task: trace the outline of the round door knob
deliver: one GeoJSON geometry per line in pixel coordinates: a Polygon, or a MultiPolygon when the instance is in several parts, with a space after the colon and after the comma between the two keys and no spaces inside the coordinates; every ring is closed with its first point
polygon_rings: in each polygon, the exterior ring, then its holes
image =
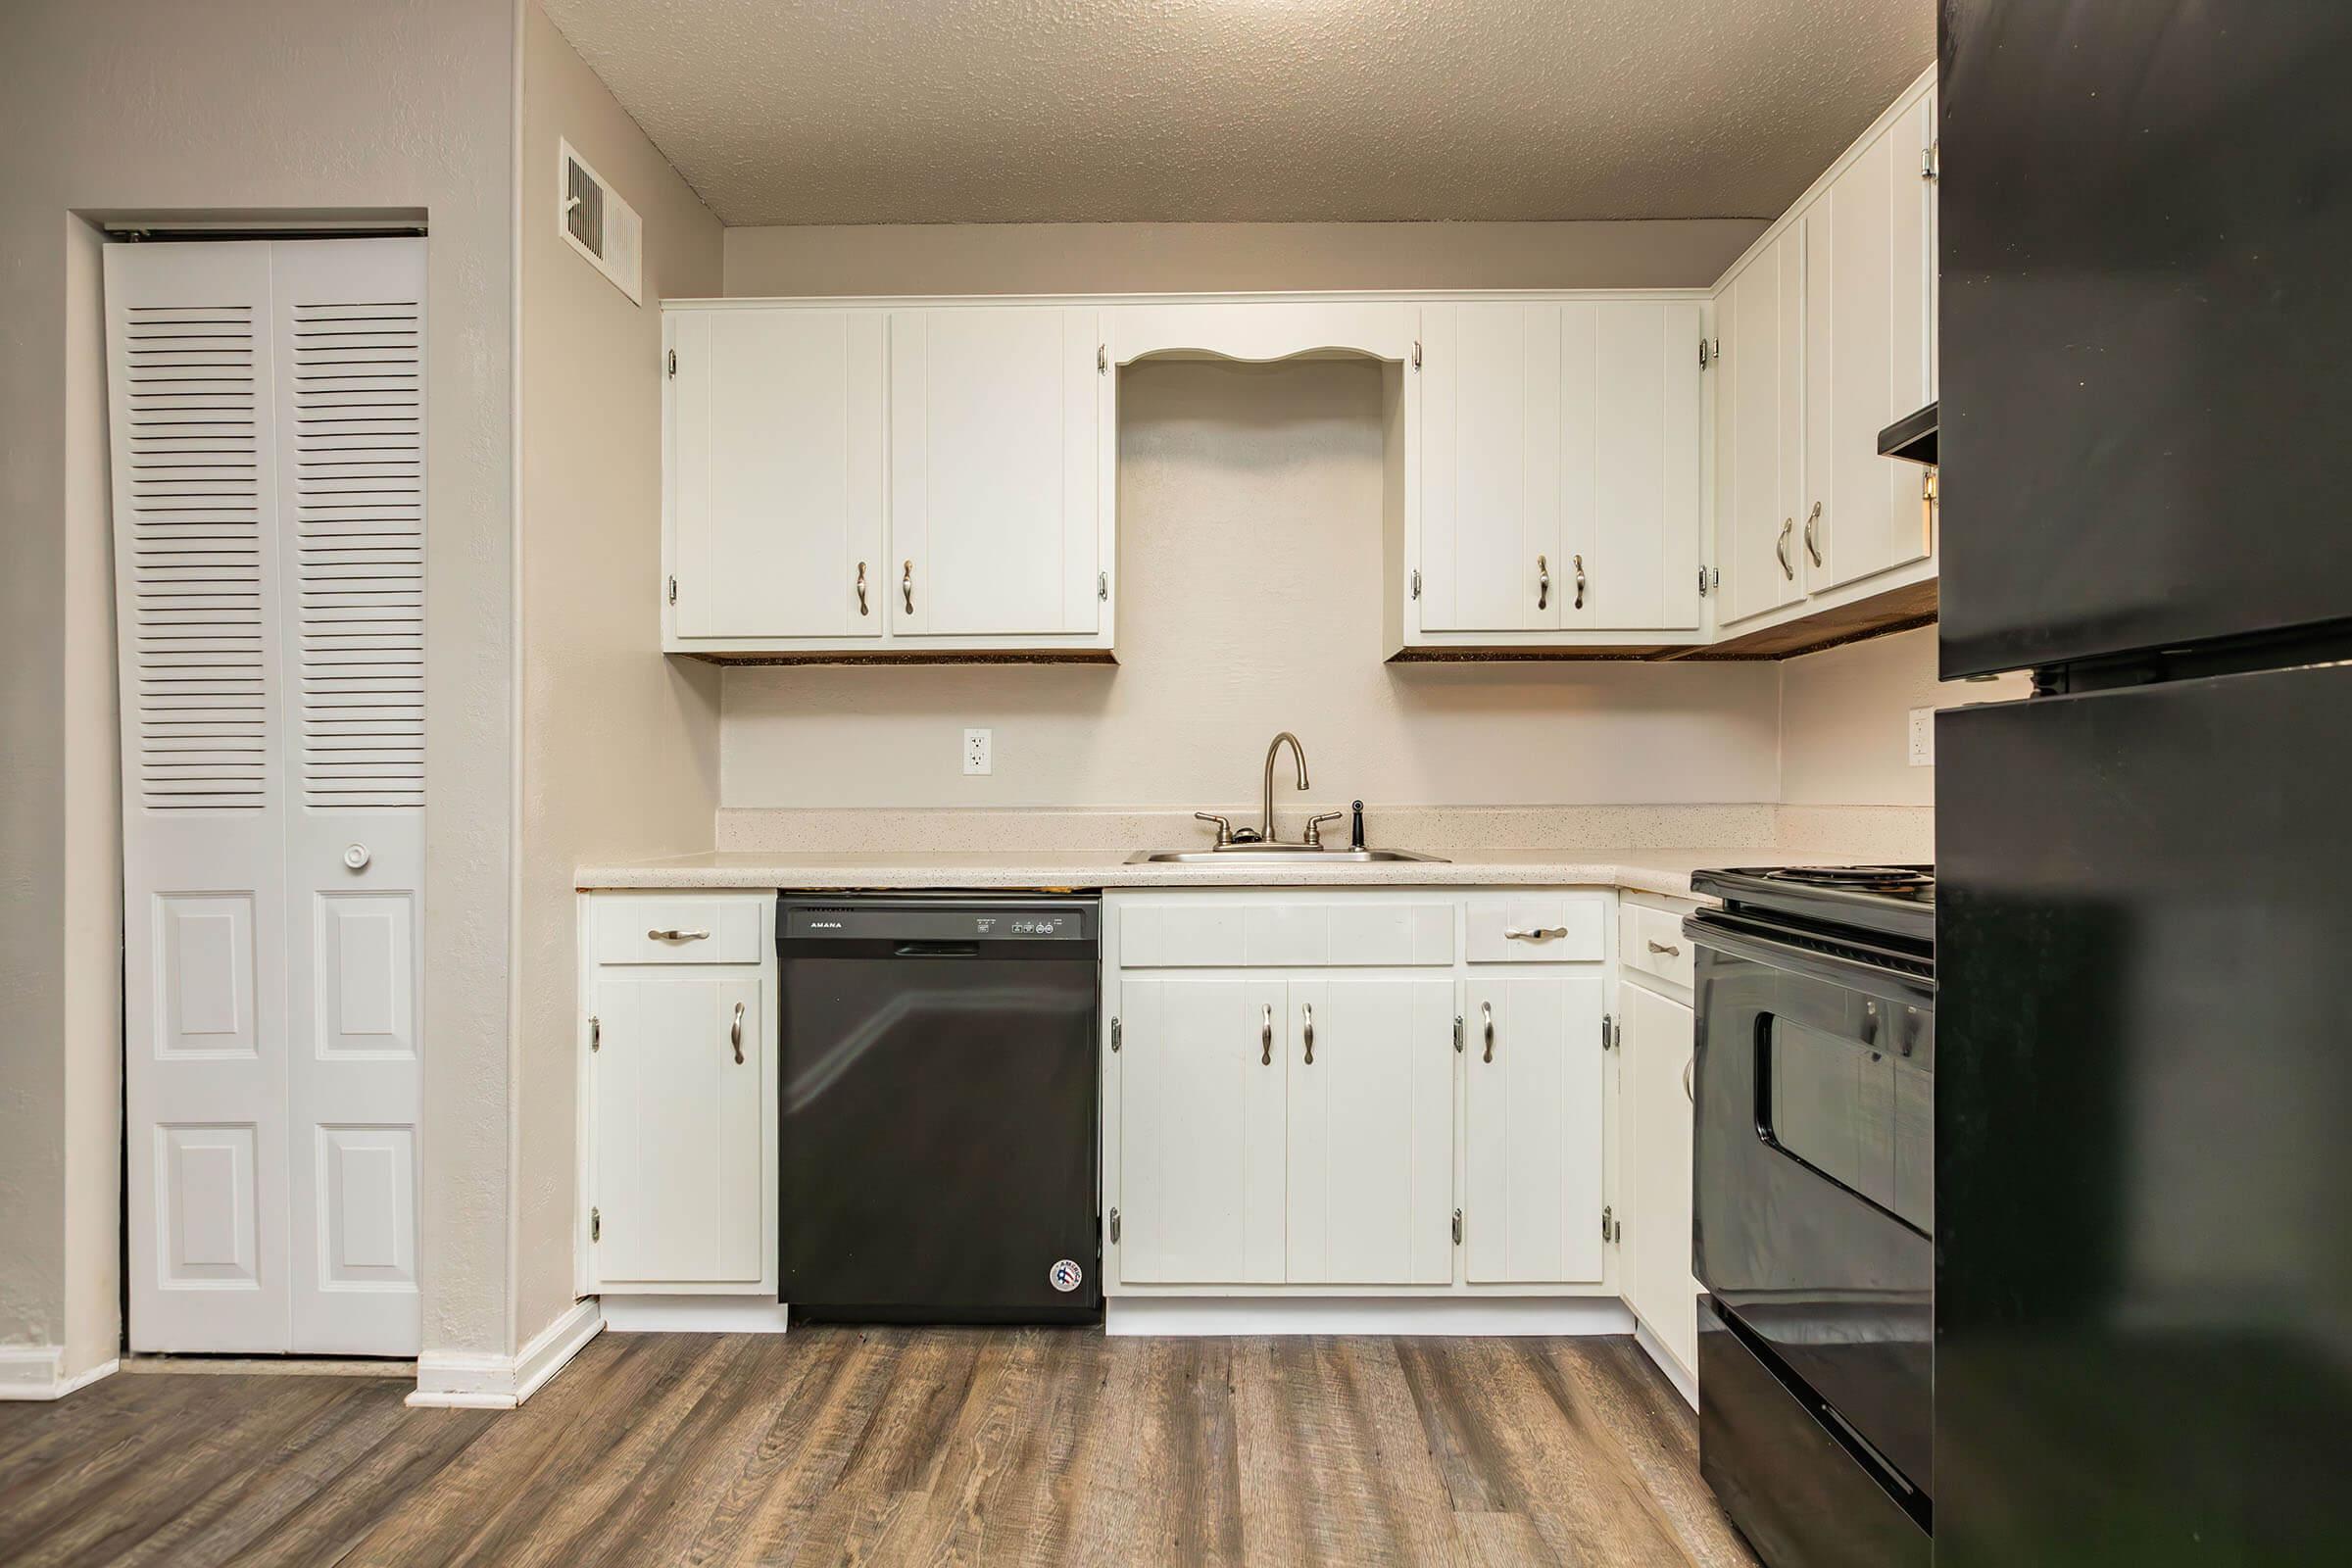
{"type": "Polygon", "coordinates": [[[355,843],[348,846],[342,856],[343,863],[351,870],[358,871],[367,867],[370,860],[370,853],[365,845],[355,843]]]}

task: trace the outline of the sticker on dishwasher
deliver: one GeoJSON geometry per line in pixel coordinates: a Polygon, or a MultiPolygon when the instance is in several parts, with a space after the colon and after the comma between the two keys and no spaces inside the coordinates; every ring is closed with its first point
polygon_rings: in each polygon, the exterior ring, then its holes
{"type": "Polygon", "coordinates": [[[1081,1266],[1074,1260],[1065,1258],[1055,1262],[1049,1270],[1049,1281],[1057,1292],[1068,1293],[1077,1290],[1083,1282],[1084,1276],[1081,1266]]]}

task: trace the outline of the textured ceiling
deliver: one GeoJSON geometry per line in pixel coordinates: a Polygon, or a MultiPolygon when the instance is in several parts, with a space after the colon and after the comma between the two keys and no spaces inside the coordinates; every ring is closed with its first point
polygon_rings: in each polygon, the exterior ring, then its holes
{"type": "Polygon", "coordinates": [[[1934,56],[1934,0],[542,0],[553,21],[726,224],[1169,220],[1545,220],[1775,216],[1934,56]]]}

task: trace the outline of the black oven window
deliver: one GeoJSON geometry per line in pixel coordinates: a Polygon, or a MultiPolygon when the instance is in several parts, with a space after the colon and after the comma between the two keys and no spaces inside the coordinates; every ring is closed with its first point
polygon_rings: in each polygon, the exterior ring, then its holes
{"type": "Polygon", "coordinates": [[[1760,1129],[1765,1141],[1832,1181],[1925,1233],[1933,1231],[1933,1075],[1897,1054],[1780,1016],[1767,1016],[1759,1040],[1760,1129]]]}

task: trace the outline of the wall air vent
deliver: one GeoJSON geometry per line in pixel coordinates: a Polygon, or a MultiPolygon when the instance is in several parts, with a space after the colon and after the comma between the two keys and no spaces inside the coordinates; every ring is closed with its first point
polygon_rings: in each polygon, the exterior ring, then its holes
{"type": "Polygon", "coordinates": [[[567,141],[559,140],[558,226],[566,242],[635,303],[642,303],[641,220],[636,211],[580,158],[567,141]]]}

